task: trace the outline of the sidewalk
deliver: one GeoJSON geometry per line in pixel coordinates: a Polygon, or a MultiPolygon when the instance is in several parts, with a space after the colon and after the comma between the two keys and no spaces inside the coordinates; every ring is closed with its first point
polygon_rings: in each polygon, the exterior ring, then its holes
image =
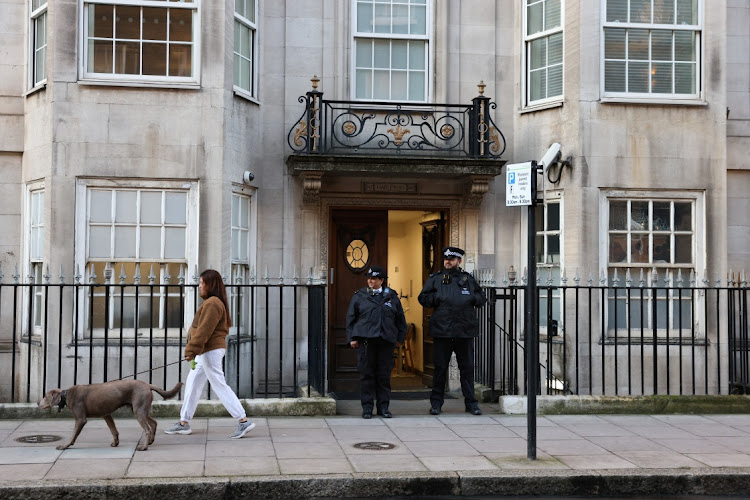
{"type": "Polygon", "coordinates": [[[162,431],[174,422],[160,418],[155,443],[144,452],[134,450],[142,432],[135,419],[116,419],[120,435],[120,447],[110,448],[111,436],[102,419],[90,419],[74,446],[62,452],[54,448],[68,439],[73,429],[73,419],[0,420],[0,498],[60,498],[78,488],[89,489],[88,498],[153,498],[155,486],[164,494],[189,494],[196,498],[251,498],[364,497],[409,495],[486,495],[685,494],[747,494],[750,490],[750,415],[570,415],[538,417],[536,461],[527,460],[527,417],[499,415],[494,405],[482,405],[485,415],[473,416],[463,413],[459,401],[446,402],[445,412],[437,417],[428,415],[426,401],[395,401],[391,403],[394,419],[360,419],[358,402],[343,402],[335,417],[280,417],[252,418],[257,427],[241,440],[229,439],[236,422],[228,418],[199,418],[192,421],[193,435],[167,435],[162,431]],[[32,435],[60,435],[61,441],[24,445],[15,439],[32,435]],[[195,497],[196,487],[204,491],[195,497]]]}

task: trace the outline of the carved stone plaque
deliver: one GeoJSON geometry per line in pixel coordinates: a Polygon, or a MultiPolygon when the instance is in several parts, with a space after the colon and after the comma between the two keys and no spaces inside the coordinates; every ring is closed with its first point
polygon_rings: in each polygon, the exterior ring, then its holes
{"type": "Polygon", "coordinates": [[[397,193],[402,194],[417,194],[417,183],[404,183],[382,182],[363,182],[362,187],[362,192],[367,193],[382,193],[393,194],[397,193]]]}

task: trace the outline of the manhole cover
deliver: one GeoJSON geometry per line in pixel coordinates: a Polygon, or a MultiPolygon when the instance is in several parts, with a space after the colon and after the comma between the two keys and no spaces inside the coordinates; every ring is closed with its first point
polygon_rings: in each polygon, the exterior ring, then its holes
{"type": "Polygon", "coordinates": [[[366,450],[387,450],[394,449],[396,446],[393,444],[385,442],[363,442],[361,443],[357,443],[353,446],[356,448],[366,450]]]}
{"type": "Polygon", "coordinates": [[[39,435],[35,435],[23,436],[15,439],[15,441],[22,443],[32,444],[41,443],[47,443],[57,441],[61,439],[61,436],[51,435],[45,435],[41,434],[39,435]]]}

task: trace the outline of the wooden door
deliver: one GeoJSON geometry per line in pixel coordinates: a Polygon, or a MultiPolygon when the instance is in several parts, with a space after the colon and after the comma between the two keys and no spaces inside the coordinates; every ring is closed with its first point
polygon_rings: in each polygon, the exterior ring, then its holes
{"type": "MultiPolygon", "coordinates": [[[[442,269],[442,249],[445,244],[445,227],[443,214],[441,212],[441,218],[420,223],[422,227],[422,283],[425,283],[429,275],[442,269]]],[[[433,309],[423,308],[423,370],[422,383],[431,388],[434,371],[434,359],[433,340],[429,333],[429,321],[433,309]]]]}
{"type": "Polygon", "coordinates": [[[357,369],[357,352],[348,345],[346,338],[346,312],[351,299],[356,290],[368,284],[365,275],[370,265],[378,265],[387,269],[388,227],[387,210],[347,210],[332,210],[329,252],[329,294],[329,350],[328,373],[329,391],[359,391],[359,377],[357,369]]]}

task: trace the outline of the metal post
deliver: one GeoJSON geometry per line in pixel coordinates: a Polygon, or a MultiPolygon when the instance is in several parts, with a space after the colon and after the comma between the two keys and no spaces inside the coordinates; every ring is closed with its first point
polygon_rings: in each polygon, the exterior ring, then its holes
{"type": "Polygon", "coordinates": [[[532,161],[531,176],[532,203],[528,207],[528,219],[527,223],[528,241],[528,264],[529,268],[526,292],[526,360],[527,384],[527,459],[536,460],[536,400],[539,384],[539,354],[536,267],[536,234],[535,219],[537,167],[536,161],[532,161]]]}

